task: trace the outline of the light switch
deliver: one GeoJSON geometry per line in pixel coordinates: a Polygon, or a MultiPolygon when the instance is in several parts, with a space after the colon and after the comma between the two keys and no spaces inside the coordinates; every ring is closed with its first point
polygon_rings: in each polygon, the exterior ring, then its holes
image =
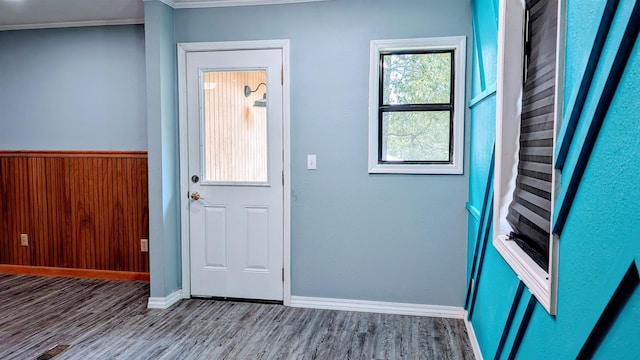
{"type": "Polygon", "coordinates": [[[316,156],[315,154],[313,155],[307,155],[307,169],[310,170],[315,170],[317,165],[316,162],[316,156]]]}

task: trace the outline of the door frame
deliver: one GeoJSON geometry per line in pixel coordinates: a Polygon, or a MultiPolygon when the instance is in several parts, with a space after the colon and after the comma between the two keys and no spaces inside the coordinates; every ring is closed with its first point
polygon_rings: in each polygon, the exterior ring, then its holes
{"type": "Polygon", "coordinates": [[[290,224],[291,191],[290,180],[290,123],[289,40],[285,39],[277,40],[240,41],[218,42],[194,42],[177,44],[178,90],[178,103],[180,179],[181,234],[182,285],[181,294],[182,298],[191,298],[190,261],[190,232],[189,217],[190,201],[187,196],[189,187],[188,156],[187,101],[186,58],[189,52],[204,52],[238,50],[255,50],[278,49],[282,50],[283,102],[282,106],[283,126],[283,198],[283,301],[284,305],[289,306],[291,301],[290,272],[290,241],[291,237],[290,224]]]}

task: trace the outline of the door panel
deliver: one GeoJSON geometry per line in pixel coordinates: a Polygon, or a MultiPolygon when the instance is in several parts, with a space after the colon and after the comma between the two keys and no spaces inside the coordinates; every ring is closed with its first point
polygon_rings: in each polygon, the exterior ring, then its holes
{"type": "Polygon", "coordinates": [[[204,206],[203,216],[205,218],[201,220],[205,227],[204,236],[207,240],[204,244],[205,248],[205,267],[210,269],[227,270],[228,264],[228,247],[227,224],[227,208],[223,206],[204,206]]]}
{"type": "Polygon", "coordinates": [[[260,272],[269,271],[269,211],[268,207],[245,207],[245,217],[246,221],[245,226],[246,231],[245,246],[246,251],[245,262],[245,271],[256,271],[260,272]]]}
{"type": "Polygon", "coordinates": [[[283,131],[281,70],[282,66],[282,49],[198,52],[187,53],[187,107],[189,148],[190,204],[190,239],[191,293],[195,296],[210,296],[273,300],[283,300],[282,268],[283,263],[283,186],[280,178],[283,170],[283,131]]]}

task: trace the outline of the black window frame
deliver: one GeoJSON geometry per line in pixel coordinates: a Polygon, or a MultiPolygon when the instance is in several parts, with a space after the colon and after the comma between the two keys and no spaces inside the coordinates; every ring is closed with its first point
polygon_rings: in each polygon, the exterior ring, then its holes
{"type": "Polygon", "coordinates": [[[435,164],[450,165],[454,163],[454,111],[456,72],[455,74],[456,58],[456,53],[455,49],[421,49],[419,50],[405,50],[383,51],[379,51],[378,106],[378,134],[377,158],[378,164],[417,164],[426,165],[435,164]],[[450,84],[449,82],[450,95],[448,103],[399,104],[384,104],[384,57],[392,55],[435,54],[441,54],[443,53],[449,53],[451,57],[450,64],[450,84]],[[436,111],[449,111],[449,145],[448,160],[383,160],[383,118],[385,113],[404,112],[433,112],[436,111]]]}

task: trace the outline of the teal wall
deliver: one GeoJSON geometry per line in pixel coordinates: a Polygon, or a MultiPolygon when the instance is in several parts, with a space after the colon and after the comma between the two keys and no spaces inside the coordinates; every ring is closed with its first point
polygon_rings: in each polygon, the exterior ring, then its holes
{"type": "Polygon", "coordinates": [[[144,30],[143,25],[125,25],[78,28],[50,29],[19,31],[0,31],[0,149],[9,150],[146,150],[145,63],[144,30]]]}
{"type": "MultiPolygon", "coordinates": [[[[156,31],[169,31],[162,40],[176,43],[274,39],[290,39],[291,59],[291,259],[292,295],[455,306],[462,306],[464,300],[466,256],[466,209],[468,176],[368,175],[367,170],[369,56],[369,40],[463,35],[472,40],[469,3],[465,0],[445,1],[404,0],[400,1],[372,0],[338,0],[311,3],[223,8],[173,9],[175,26],[168,29],[154,28],[160,14],[148,12],[150,8],[164,6],[156,2],[145,3],[147,38],[157,38],[156,31]],[[306,154],[317,154],[318,170],[306,171],[306,154]]],[[[164,286],[165,295],[172,291],[155,276],[153,262],[164,263],[163,255],[152,253],[152,290],[164,286]]],[[[173,103],[175,99],[153,95],[148,104],[156,108],[165,101],[173,103]]],[[[175,73],[153,71],[159,82],[175,80],[175,73]]],[[[169,244],[172,233],[165,233],[163,246],[164,258],[176,244],[169,244]]],[[[150,159],[154,151],[152,147],[160,135],[157,129],[149,136],[150,159]]],[[[151,48],[147,53],[148,62],[157,62],[157,54],[151,48]]],[[[179,274],[172,261],[171,265],[162,269],[165,273],[179,274]]],[[[152,229],[160,219],[157,213],[150,218],[152,229]]],[[[151,232],[152,243],[160,242],[151,232]]],[[[157,84],[153,84],[148,91],[154,93],[157,84]]],[[[154,115],[150,112],[150,130],[154,115]]]]}
{"type": "MultiPolygon", "coordinates": [[[[470,216],[469,247],[474,248],[477,238],[488,242],[480,275],[473,278],[479,284],[475,301],[469,308],[471,321],[484,357],[535,359],[572,359],[580,356],[607,359],[636,359],[640,351],[638,336],[640,325],[640,295],[637,264],[640,259],[640,189],[637,185],[640,178],[640,128],[637,91],[640,83],[640,46],[637,41],[640,4],[636,1],[625,1],[605,12],[605,5],[616,2],[597,1],[585,6],[584,2],[568,0],[565,93],[565,109],[559,141],[569,144],[564,161],[560,167],[562,177],[554,216],[556,228],[560,236],[557,315],[551,317],[526,289],[518,295],[519,280],[491,245],[491,238],[477,237],[478,223],[470,216]],[[608,12],[614,15],[610,26],[599,29],[599,25],[608,12]],[[578,95],[581,88],[586,96],[585,106],[579,106],[578,95]],[[567,131],[571,118],[575,118],[576,132],[567,131]],[[600,50],[595,39],[600,36],[606,40],[600,50]],[[530,302],[533,308],[529,315],[525,309],[530,302]],[[558,221],[566,210],[566,222],[558,221]],[[593,49],[596,56],[588,62],[593,49]],[[510,311],[513,321],[508,322],[510,311]]],[[[477,213],[483,214],[482,199],[487,178],[487,162],[484,156],[475,164],[472,157],[468,208],[480,207],[477,213]]],[[[490,0],[474,0],[474,33],[496,32],[495,19],[488,15],[480,15],[479,10],[496,5],[490,0]],[[479,16],[488,16],[485,20],[477,21],[479,16]]],[[[490,157],[494,135],[488,131],[472,130],[471,153],[481,152],[490,157]]],[[[471,124],[487,121],[487,130],[495,117],[495,104],[476,111],[472,110],[471,124]]],[[[482,45],[475,48],[474,59],[495,59],[495,47],[482,45]]],[[[484,40],[495,44],[495,33],[484,40]]],[[[474,91],[482,89],[474,83],[474,91]]],[[[474,76],[474,82],[479,82],[479,76],[474,76]]]]}
{"type": "Polygon", "coordinates": [[[486,186],[491,160],[495,129],[495,110],[496,102],[495,98],[496,84],[498,0],[476,1],[471,3],[473,29],[472,74],[471,94],[469,103],[470,115],[470,146],[469,197],[467,202],[468,216],[468,236],[471,240],[468,247],[467,278],[471,269],[474,249],[476,244],[474,238],[478,231],[481,212],[485,195],[486,186]]]}

